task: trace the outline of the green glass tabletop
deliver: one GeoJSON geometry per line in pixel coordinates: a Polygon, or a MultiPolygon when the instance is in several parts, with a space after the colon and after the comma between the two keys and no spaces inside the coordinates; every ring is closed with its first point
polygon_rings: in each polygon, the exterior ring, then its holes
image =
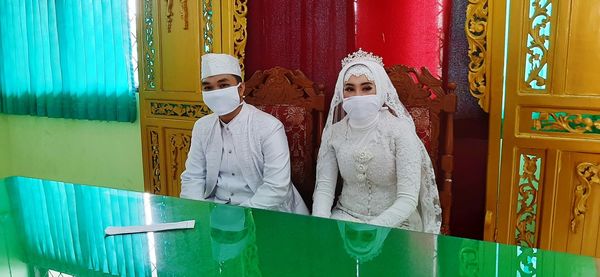
{"type": "Polygon", "coordinates": [[[256,209],[250,209],[119,190],[18,177],[0,180],[0,276],[261,276],[596,276],[598,261],[594,258],[445,236],[434,235],[256,209]],[[196,220],[194,229],[109,236],[105,236],[105,228],[109,226],[132,226],[182,221],[196,220]]]}

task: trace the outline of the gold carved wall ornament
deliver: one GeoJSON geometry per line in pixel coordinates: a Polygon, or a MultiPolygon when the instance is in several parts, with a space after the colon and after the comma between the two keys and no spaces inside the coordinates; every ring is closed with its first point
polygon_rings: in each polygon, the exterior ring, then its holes
{"type": "Polygon", "coordinates": [[[165,0],[165,1],[167,5],[166,17],[167,19],[167,31],[169,34],[172,30],[173,14],[173,5],[174,0],[165,0]]]}
{"type": "Polygon", "coordinates": [[[576,170],[580,183],[575,187],[574,194],[573,213],[571,223],[571,231],[576,234],[577,226],[583,222],[587,208],[586,206],[588,198],[590,197],[593,184],[594,185],[600,185],[600,165],[584,162],[577,165],[576,170]]]}
{"type": "Polygon", "coordinates": [[[157,86],[155,78],[155,67],[156,51],[154,39],[154,24],[152,0],[144,0],[143,5],[144,16],[143,19],[143,29],[145,41],[143,45],[143,55],[145,59],[143,72],[144,78],[146,85],[145,90],[154,90],[157,86]]]}
{"type": "Polygon", "coordinates": [[[165,116],[174,117],[191,118],[196,119],[211,113],[210,109],[204,104],[180,103],[150,102],[150,114],[157,116],[165,116]]]}
{"type": "Polygon", "coordinates": [[[183,30],[188,30],[189,28],[189,15],[188,4],[188,0],[181,0],[179,1],[181,8],[180,18],[183,20],[183,30]]]}
{"type": "Polygon", "coordinates": [[[170,141],[171,163],[172,175],[171,177],[174,184],[179,182],[180,175],[185,170],[184,164],[190,149],[191,143],[191,136],[186,134],[181,133],[177,133],[170,136],[170,141]]]}
{"type": "Polygon", "coordinates": [[[600,133],[600,115],[586,114],[571,114],[564,112],[535,112],[532,114],[533,124],[532,128],[537,131],[564,132],[580,134],[589,133],[600,133]]]}
{"type": "MultiPolygon", "coordinates": [[[[188,30],[189,28],[188,0],[179,0],[180,8],[180,18],[182,19],[183,23],[183,30],[188,30]]],[[[167,15],[166,13],[167,21],[167,32],[170,33],[172,32],[173,18],[174,14],[173,11],[174,1],[176,0],[165,0],[165,1],[167,5],[167,15]]]]}
{"type": "Polygon", "coordinates": [[[529,14],[527,35],[526,42],[525,82],[526,86],[531,89],[545,91],[546,87],[548,66],[548,54],[550,46],[550,32],[552,17],[552,0],[529,0],[529,14]]]}
{"type": "Polygon", "coordinates": [[[470,59],[468,76],[469,84],[469,90],[472,96],[478,99],[478,104],[485,112],[489,112],[489,105],[490,101],[488,93],[486,74],[486,63],[485,59],[487,50],[487,32],[488,10],[488,0],[469,0],[467,8],[467,14],[465,26],[465,30],[469,47],[468,54],[470,59]]]}
{"type": "Polygon", "coordinates": [[[532,247],[536,247],[536,222],[538,210],[538,192],[540,183],[541,169],[541,158],[534,155],[526,154],[521,154],[519,167],[519,174],[516,217],[517,221],[515,233],[515,241],[518,246],[532,247]]]}
{"type": "Polygon", "coordinates": [[[162,186],[161,180],[160,159],[160,150],[159,135],[156,130],[150,130],[150,139],[151,161],[151,174],[152,172],[151,181],[152,194],[160,194],[162,186]]]}
{"type": "Polygon", "coordinates": [[[213,19],[213,15],[212,0],[202,0],[202,8],[203,26],[202,31],[203,29],[203,39],[204,43],[203,48],[203,53],[213,53],[213,32],[214,28],[213,19]]]}
{"type": "Polygon", "coordinates": [[[244,68],[245,48],[247,40],[247,21],[246,17],[247,13],[247,0],[235,0],[235,8],[233,21],[234,35],[234,56],[238,58],[239,60],[242,71],[242,74],[244,74],[244,68]]]}

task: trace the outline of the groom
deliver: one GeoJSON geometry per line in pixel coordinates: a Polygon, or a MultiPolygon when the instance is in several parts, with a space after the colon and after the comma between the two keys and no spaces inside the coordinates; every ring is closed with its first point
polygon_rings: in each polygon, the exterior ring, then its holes
{"type": "Polygon", "coordinates": [[[274,117],[241,100],[245,88],[238,60],[234,57],[226,54],[210,54],[202,55],[202,94],[204,102],[214,113],[201,118],[195,123],[192,134],[192,142],[185,169],[181,176],[182,189],[180,197],[190,199],[205,200],[236,205],[305,214],[309,213],[307,208],[291,181],[290,157],[287,139],[282,123],[274,117]]]}

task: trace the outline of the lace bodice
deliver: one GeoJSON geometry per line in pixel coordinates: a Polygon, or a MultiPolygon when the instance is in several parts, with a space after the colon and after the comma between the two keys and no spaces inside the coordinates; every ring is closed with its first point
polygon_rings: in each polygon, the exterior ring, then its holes
{"type": "Polygon", "coordinates": [[[317,215],[330,217],[338,170],[343,180],[343,188],[336,208],[348,214],[362,222],[367,222],[379,225],[405,228],[419,231],[423,229],[419,213],[417,209],[421,176],[421,153],[419,149],[419,139],[411,132],[402,131],[411,126],[403,126],[402,122],[385,110],[381,110],[379,118],[370,125],[360,129],[350,127],[347,120],[343,120],[333,125],[331,129],[331,135],[328,145],[321,145],[327,153],[318,161],[317,184],[315,195],[313,213],[317,215]]]}

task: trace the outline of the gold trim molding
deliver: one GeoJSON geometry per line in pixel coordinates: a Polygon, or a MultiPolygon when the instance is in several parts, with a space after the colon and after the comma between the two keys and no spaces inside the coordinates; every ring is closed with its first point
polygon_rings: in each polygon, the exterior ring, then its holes
{"type": "Polygon", "coordinates": [[[196,119],[202,117],[211,113],[210,109],[204,104],[182,103],[151,102],[150,103],[150,114],[157,116],[165,116],[172,117],[189,118],[196,119]]]}
{"type": "Polygon", "coordinates": [[[242,71],[242,75],[244,75],[245,69],[244,63],[245,55],[245,48],[247,41],[247,21],[246,16],[248,11],[247,4],[247,0],[235,0],[235,10],[233,16],[234,43],[234,56],[238,58],[242,71]]]}
{"type": "Polygon", "coordinates": [[[488,92],[486,73],[486,63],[485,59],[487,50],[487,41],[488,0],[469,0],[467,8],[467,13],[465,25],[465,30],[469,47],[468,54],[470,59],[468,76],[469,84],[469,90],[472,96],[478,99],[478,104],[485,112],[489,112],[489,106],[490,102],[488,92]]]}
{"type": "Polygon", "coordinates": [[[573,211],[571,223],[571,231],[576,234],[577,226],[581,224],[584,220],[587,209],[586,205],[587,201],[591,194],[592,185],[600,185],[600,165],[584,162],[576,166],[576,172],[580,181],[579,185],[576,186],[574,192],[574,198],[573,211]]]}

